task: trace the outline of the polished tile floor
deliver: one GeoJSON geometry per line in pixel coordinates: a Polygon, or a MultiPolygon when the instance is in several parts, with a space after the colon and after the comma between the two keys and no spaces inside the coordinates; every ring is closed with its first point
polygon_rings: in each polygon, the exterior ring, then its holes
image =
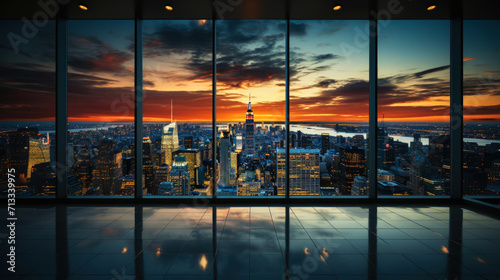
{"type": "MultiPolygon", "coordinates": [[[[8,232],[4,226],[0,231],[1,239],[2,279],[104,279],[108,280],[157,279],[291,279],[295,280],[318,279],[500,279],[500,220],[460,207],[384,207],[380,206],[362,207],[347,206],[337,207],[219,207],[191,208],[139,206],[133,207],[84,207],[59,206],[23,208],[17,209],[16,235],[16,273],[7,272],[6,255],[11,245],[7,244],[8,232]]],[[[1,219],[5,222],[7,217],[2,213],[1,219]]]]}

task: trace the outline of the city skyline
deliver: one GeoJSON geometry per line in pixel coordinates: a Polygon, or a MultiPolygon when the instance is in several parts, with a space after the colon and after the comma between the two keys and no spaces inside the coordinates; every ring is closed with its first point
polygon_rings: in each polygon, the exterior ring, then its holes
{"type": "MultiPolygon", "coordinates": [[[[291,56],[290,121],[368,122],[368,46],[350,49],[360,37],[355,37],[366,26],[366,21],[345,20],[341,21],[291,21],[291,56]]],[[[424,21],[393,21],[380,30],[379,47],[379,113],[384,114],[386,121],[425,122],[440,122],[449,120],[449,21],[432,20],[424,21]]],[[[154,21],[144,21],[144,121],[170,121],[170,100],[175,99],[175,119],[179,122],[212,122],[211,49],[211,21],[154,21]]],[[[218,48],[217,122],[243,122],[248,91],[252,93],[256,122],[285,122],[284,51],[284,21],[272,20],[219,21],[217,27],[218,48]]],[[[85,26],[77,20],[69,22],[68,121],[133,121],[133,21],[86,21],[85,26]]],[[[0,120],[54,120],[55,112],[55,78],[54,53],[54,24],[50,23],[27,44],[22,44],[20,54],[12,56],[7,42],[2,42],[1,52],[6,58],[1,66],[5,81],[0,88],[6,102],[0,115],[0,120]],[[31,84],[24,83],[26,75],[33,79],[31,84]]],[[[500,100],[497,89],[500,82],[498,38],[485,38],[484,34],[494,31],[499,23],[494,21],[464,21],[464,120],[477,122],[496,121],[500,120],[500,100]]],[[[2,34],[22,23],[9,21],[0,28],[2,34]]]]}

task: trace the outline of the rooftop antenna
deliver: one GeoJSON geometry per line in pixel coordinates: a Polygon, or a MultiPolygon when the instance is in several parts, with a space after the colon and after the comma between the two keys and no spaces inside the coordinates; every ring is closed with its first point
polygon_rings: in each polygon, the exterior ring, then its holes
{"type": "Polygon", "coordinates": [[[173,121],[173,99],[171,99],[171,124],[173,121]]]}
{"type": "Polygon", "coordinates": [[[250,111],[251,107],[251,93],[249,93],[249,101],[248,108],[250,111]]]}

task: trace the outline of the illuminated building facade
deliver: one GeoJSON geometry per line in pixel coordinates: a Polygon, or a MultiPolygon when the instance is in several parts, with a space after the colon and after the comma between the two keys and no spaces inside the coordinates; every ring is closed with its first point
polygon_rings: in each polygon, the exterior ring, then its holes
{"type": "MultiPolygon", "coordinates": [[[[290,149],[289,177],[290,179],[290,195],[319,195],[320,189],[320,182],[319,149],[306,149],[303,148],[299,149],[290,149]]],[[[285,168],[286,150],[282,148],[277,148],[277,177],[278,195],[285,194],[285,168]]]]}
{"type": "Polygon", "coordinates": [[[165,163],[170,166],[172,166],[173,152],[179,149],[179,141],[177,123],[172,121],[171,123],[163,127],[163,132],[161,138],[161,152],[165,154],[165,163]]]}
{"type": "Polygon", "coordinates": [[[188,195],[190,190],[190,183],[189,185],[190,178],[190,174],[187,162],[185,156],[176,156],[173,162],[172,168],[169,173],[170,179],[173,184],[174,190],[175,195],[188,195]]]}

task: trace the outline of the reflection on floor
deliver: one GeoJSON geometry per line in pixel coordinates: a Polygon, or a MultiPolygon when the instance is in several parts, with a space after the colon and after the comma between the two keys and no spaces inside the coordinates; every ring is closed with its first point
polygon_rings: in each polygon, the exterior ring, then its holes
{"type": "Polygon", "coordinates": [[[137,206],[133,207],[82,207],[59,206],[47,208],[18,208],[15,233],[16,273],[8,272],[5,259],[8,249],[6,228],[1,229],[2,239],[0,243],[3,267],[0,278],[9,279],[114,279],[118,280],[149,279],[319,279],[500,279],[500,220],[469,210],[458,207],[284,207],[178,208],[137,206]]]}

